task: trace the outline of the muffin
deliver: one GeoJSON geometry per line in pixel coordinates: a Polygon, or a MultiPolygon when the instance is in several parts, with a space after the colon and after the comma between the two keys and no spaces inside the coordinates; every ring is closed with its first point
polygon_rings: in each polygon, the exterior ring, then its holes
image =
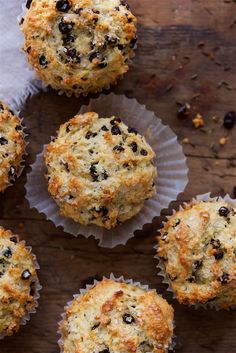
{"type": "Polygon", "coordinates": [[[228,202],[222,201],[211,201],[205,202],[190,203],[171,217],[165,225],[161,232],[159,239],[158,255],[163,261],[164,267],[172,289],[180,303],[193,305],[210,303],[219,308],[227,308],[236,305],[236,263],[235,259],[236,253],[236,210],[228,202]]]}
{"type": "Polygon", "coordinates": [[[105,88],[109,88],[110,84],[115,83],[117,79],[127,72],[130,59],[133,55],[133,51],[136,41],[136,20],[125,1],[117,0],[41,0],[28,1],[26,14],[22,22],[22,30],[25,38],[24,49],[30,63],[36,71],[38,77],[46,84],[69,95],[74,94],[78,96],[82,93],[86,95],[90,92],[98,92],[105,88]]]}
{"type": "Polygon", "coordinates": [[[48,191],[59,206],[61,215],[69,217],[83,225],[94,224],[109,229],[120,224],[134,216],[142,209],[145,200],[153,196],[155,192],[154,178],[156,177],[156,169],[153,163],[155,153],[145,140],[134,128],[128,127],[119,118],[114,116],[108,118],[100,117],[96,112],[89,112],[84,114],[76,116],[60,127],[57,137],[47,146],[45,160],[47,168],[48,191]]]}
{"type": "Polygon", "coordinates": [[[24,153],[26,144],[24,138],[24,133],[23,133],[20,119],[16,116],[14,114],[4,103],[0,101],[0,192],[3,192],[11,183],[17,176],[21,167],[22,158],[24,153]]]}
{"type": "Polygon", "coordinates": [[[25,246],[23,242],[19,242],[19,237],[10,231],[0,227],[0,336],[2,337],[11,335],[18,331],[21,324],[29,313],[34,311],[37,306],[37,302],[35,298],[36,285],[38,281],[37,275],[35,267],[35,262],[33,257],[25,246]]]}
{"type": "Polygon", "coordinates": [[[104,279],[83,295],[75,297],[66,309],[66,312],[60,325],[60,332],[62,336],[60,342],[62,353],[84,353],[97,352],[101,353],[118,352],[133,352],[141,353],[148,352],[163,353],[168,352],[168,348],[172,342],[173,330],[173,308],[161,297],[154,291],[147,291],[133,285],[104,279]]]}

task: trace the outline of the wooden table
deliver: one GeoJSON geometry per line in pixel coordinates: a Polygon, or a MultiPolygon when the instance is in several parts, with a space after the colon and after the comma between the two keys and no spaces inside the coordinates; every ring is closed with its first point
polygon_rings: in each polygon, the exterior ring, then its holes
{"type": "MultiPolygon", "coordinates": [[[[210,0],[130,0],[131,5],[139,20],[139,44],[133,66],[125,78],[114,88],[114,92],[137,98],[139,102],[144,103],[177,133],[180,142],[187,137],[191,143],[183,146],[188,159],[190,182],[185,192],[179,196],[179,201],[187,200],[197,194],[210,191],[215,195],[228,193],[233,196],[236,183],[236,127],[229,131],[221,127],[225,112],[236,109],[236,34],[236,1],[210,0]],[[192,108],[192,114],[186,119],[176,118],[177,102],[188,102],[192,108]],[[203,116],[205,123],[204,129],[197,129],[193,126],[192,119],[197,112],[203,116]],[[219,141],[220,137],[228,137],[227,144],[220,146],[219,141]]],[[[0,353],[55,353],[60,351],[57,345],[57,326],[64,304],[71,299],[73,294],[96,277],[107,275],[111,272],[146,283],[163,295],[175,308],[177,343],[176,352],[187,353],[227,353],[236,351],[236,316],[234,312],[196,310],[178,305],[157,276],[156,262],[153,258],[154,235],[161,222],[160,218],[142,234],[138,234],[124,246],[119,246],[114,249],[105,249],[98,247],[93,237],[88,240],[81,236],[76,238],[58,229],[35,210],[30,210],[26,200],[24,186],[27,174],[30,170],[29,166],[35,159],[35,155],[42,150],[42,143],[47,143],[60,124],[77,112],[82,100],[59,97],[53,91],[28,99],[23,111],[29,135],[27,166],[22,176],[0,199],[0,223],[16,232],[32,246],[41,266],[39,274],[43,289],[37,314],[32,316],[29,324],[21,329],[19,334],[0,342],[0,353]]],[[[178,202],[171,205],[177,208],[178,202]]]]}

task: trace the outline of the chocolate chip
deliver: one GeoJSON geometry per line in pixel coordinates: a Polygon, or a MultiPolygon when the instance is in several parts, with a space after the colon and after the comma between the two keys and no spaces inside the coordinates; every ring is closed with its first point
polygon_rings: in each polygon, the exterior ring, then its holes
{"type": "Polygon", "coordinates": [[[128,315],[127,313],[123,315],[123,321],[127,324],[131,324],[135,322],[135,320],[133,316],[129,314],[128,315]]]}
{"type": "Polygon", "coordinates": [[[161,238],[164,242],[167,238],[168,234],[168,232],[164,232],[162,236],[161,237],[161,238]]]}
{"type": "Polygon", "coordinates": [[[45,55],[40,55],[39,58],[39,64],[43,66],[46,66],[48,64],[48,60],[47,62],[45,55]]]}
{"type": "Polygon", "coordinates": [[[137,132],[136,129],[132,127],[128,127],[128,132],[130,133],[134,133],[136,136],[137,132]]]}
{"type": "Polygon", "coordinates": [[[16,170],[14,166],[11,166],[9,170],[8,175],[10,177],[15,176],[16,170]]]}
{"type": "Polygon", "coordinates": [[[0,137],[0,145],[4,145],[8,144],[8,140],[3,137],[0,137]]]}
{"type": "Polygon", "coordinates": [[[102,177],[105,181],[109,176],[105,170],[102,174],[102,177]]]}
{"type": "Polygon", "coordinates": [[[129,11],[130,9],[130,8],[128,4],[123,0],[121,0],[120,3],[120,5],[125,6],[129,11]]]}
{"type": "Polygon", "coordinates": [[[134,140],[130,145],[131,148],[133,152],[137,152],[137,144],[134,140]]]}
{"type": "Polygon", "coordinates": [[[221,260],[224,256],[224,252],[222,251],[221,251],[214,253],[214,256],[216,260],[221,260]]]}
{"type": "Polygon", "coordinates": [[[196,279],[194,275],[190,275],[192,276],[189,276],[187,280],[191,283],[195,282],[195,278],[196,279]]]}
{"type": "Polygon", "coordinates": [[[75,41],[75,39],[73,35],[69,34],[67,34],[67,35],[63,37],[63,44],[66,45],[75,41]]]}
{"type": "Polygon", "coordinates": [[[31,5],[32,1],[33,0],[27,0],[26,4],[26,8],[29,9],[31,5]]]}
{"type": "Polygon", "coordinates": [[[98,175],[97,171],[96,166],[98,163],[96,162],[94,163],[92,163],[90,167],[90,174],[94,182],[97,182],[98,180],[98,175]]]}
{"type": "Polygon", "coordinates": [[[97,136],[97,133],[95,132],[88,131],[85,136],[86,139],[89,139],[97,136]]]}
{"type": "Polygon", "coordinates": [[[119,45],[117,46],[119,50],[123,50],[125,47],[125,46],[121,44],[117,44],[119,45]]]}
{"type": "Polygon", "coordinates": [[[89,59],[91,63],[94,59],[99,57],[99,53],[98,52],[94,52],[90,54],[89,59]]]}
{"type": "Polygon", "coordinates": [[[215,249],[219,249],[221,246],[220,240],[218,239],[211,239],[210,244],[211,242],[212,247],[215,249]]]}
{"type": "Polygon", "coordinates": [[[22,130],[22,126],[21,125],[17,125],[15,128],[16,131],[21,131],[22,130]]]}
{"type": "Polygon", "coordinates": [[[77,53],[75,48],[71,48],[65,47],[65,51],[64,49],[66,55],[72,59],[74,59],[76,57],[77,53]]]}
{"type": "Polygon", "coordinates": [[[92,327],[91,330],[94,330],[100,326],[100,322],[97,322],[99,323],[95,323],[92,327]]]}
{"type": "Polygon", "coordinates": [[[219,215],[223,217],[227,217],[230,212],[230,211],[226,206],[225,208],[224,206],[220,208],[219,211],[219,215]]]}
{"type": "Polygon", "coordinates": [[[135,37],[131,39],[130,43],[130,47],[131,49],[134,48],[135,45],[137,41],[137,37],[135,37]]]}
{"type": "Polygon", "coordinates": [[[109,349],[105,349],[99,352],[100,353],[110,353],[109,349]]]}
{"type": "Polygon", "coordinates": [[[31,49],[31,46],[27,47],[26,51],[28,52],[26,53],[30,53],[31,49]]]}
{"type": "Polygon", "coordinates": [[[109,35],[105,35],[105,39],[106,43],[112,46],[113,46],[117,45],[118,41],[118,38],[114,37],[110,37],[109,35]]]}
{"type": "Polygon", "coordinates": [[[102,131],[108,131],[108,129],[104,124],[101,128],[102,131]]]}
{"type": "Polygon", "coordinates": [[[228,129],[232,129],[235,124],[236,118],[236,116],[235,111],[229,111],[229,113],[228,111],[224,117],[224,124],[223,122],[224,127],[228,129]]]}
{"type": "Polygon", "coordinates": [[[229,280],[229,274],[224,272],[223,272],[222,276],[219,277],[218,280],[219,281],[223,284],[227,284],[227,283],[229,280]]]}
{"type": "Polygon", "coordinates": [[[71,131],[72,127],[71,123],[70,125],[69,123],[66,127],[66,132],[69,133],[71,131]]]}
{"type": "Polygon", "coordinates": [[[102,213],[102,217],[106,217],[109,211],[108,210],[105,206],[101,206],[97,209],[96,210],[97,213],[102,213]]]}
{"type": "Polygon", "coordinates": [[[67,34],[72,30],[73,24],[64,22],[62,19],[61,22],[59,24],[59,29],[62,34],[67,34]]]}
{"type": "Polygon", "coordinates": [[[16,244],[18,241],[17,237],[16,236],[12,236],[11,238],[10,236],[10,241],[16,244]]]}
{"type": "Polygon", "coordinates": [[[62,12],[66,12],[70,10],[71,6],[70,2],[67,0],[58,0],[56,4],[56,6],[57,10],[62,12]]]}
{"type": "Polygon", "coordinates": [[[196,271],[198,269],[202,266],[202,261],[201,260],[197,260],[195,261],[194,261],[193,265],[193,269],[196,271]]]}
{"type": "Polygon", "coordinates": [[[108,64],[104,61],[100,62],[102,63],[98,63],[100,64],[98,65],[100,68],[104,68],[107,67],[108,64]]]}
{"type": "Polygon", "coordinates": [[[140,154],[144,156],[147,156],[148,154],[148,153],[145,149],[141,149],[140,154]]]}
{"type": "Polygon", "coordinates": [[[4,108],[2,104],[0,104],[0,111],[4,111],[4,108]]]}
{"type": "Polygon", "coordinates": [[[113,118],[110,122],[112,124],[110,125],[115,125],[116,123],[120,123],[121,121],[122,120],[118,117],[113,118]]]}
{"type": "Polygon", "coordinates": [[[21,275],[21,278],[24,280],[28,280],[31,276],[31,272],[27,269],[28,270],[24,270],[21,275]]]}
{"type": "Polygon", "coordinates": [[[177,112],[177,117],[182,118],[187,117],[189,115],[190,111],[190,105],[187,103],[183,104],[181,104],[178,109],[177,112]]]}
{"type": "Polygon", "coordinates": [[[121,135],[121,132],[118,126],[114,125],[113,127],[112,125],[111,131],[112,135],[121,135]]]}
{"type": "Polygon", "coordinates": [[[3,256],[7,258],[11,258],[12,256],[12,252],[10,248],[8,247],[7,249],[3,251],[3,256]]]}
{"type": "Polygon", "coordinates": [[[116,5],[115,10],[119,11],[121,9],[117,6],[116,5]]]}
{"type": "Polygon", "coordinates": [[[180,219],[177,219],[174,225],[172,226],[174,227],[178,226],[180,223],[181,222],[180,219]]]}
{"type": "Polygon", "coordinates": [[[92,12],[96,14],[100,14],[100,11],[98,10],[93,9],[92,12]]]}
{"type": "Polygon", "coordinates": [[[123,152],[124,150],[124,148],[120,145],[116,145],[115,147],[114,145],[113,151],[118,152],[123,152]]]}

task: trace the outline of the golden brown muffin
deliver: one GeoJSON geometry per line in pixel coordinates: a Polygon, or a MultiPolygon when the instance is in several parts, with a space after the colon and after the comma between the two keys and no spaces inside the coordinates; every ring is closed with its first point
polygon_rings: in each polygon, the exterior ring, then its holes
{"type": "Polygon", "coordinates": [[[78,115],[61,126],[56,139],[48,145],[45,158],[47,168],[48,190],[58,205],[63,216],[69,217],[84,225],[93,224],[109,229],[129,219],[138,213],[144,205],[144,201],[152,196],[155,192],[154,179],[156,175],[156,169],[153,164],[155,154],[144,138],[132,128],[128,128],[118,117],[101,118],[97,113],[90,112],[82,115],[78,115]]]}
{"type": "Polygon", "coordinates": [[[63,353],[92,353],[90,352],[105,353],[119,352],[128,353],[143,353],[147,352],[160,353],[166,353],[172,341],[173,331],[173,308],[161,297],[154,291],[147,291],[136,286],[124,283],[120,283],[112,280],[104,279],[91,289],[85,294],[74,299],[66,309],[66,313],[60,325],[60,331],[62,335],[61,346],[63,353]]]}
{"type": "Polygon", "coordinates": [[[24,153],[26,143],[25,142],[20,119],[14,115],[14,114],[4,103],[0,101],[0,192],[4,191],[16,177],[20,169],[21,165],[22,158],[24,153]]]}
{"type": "Polygon", "coordinates": [[[133,55],[133,50],[136,40],[136,20],[125,1],[116,0],[34,0],[28,3],[28,8],[22,26],[22,30],[25,37],[24,49],[27,54],[30,63],[36,71],[38,77],[53,88],[60,91],[65,92],[69,95],[101,91],[103,88],[107,88],[127,71],[130,59],[133,55]]]}
{"type": "Polygon", "coordinates": [[[170,218],[161,231],[161,236],[158,237],[159,241],[158,255],[163,261],[166,273],[170,281],[172,289],[180,303],[193,305],[210,303],[220,308],[227,308],[236,305],[236,211],[228,202],[220,201],[213,201],[211,202],[205,202],[191,203],[187,205],[170,218]]]}
{"type": "Polygon", "coordinates": [[[38,280],[33,257],[25,246],[23,242],[19,242],[19,237],[10,231],[0,227],[0,336],[9,336],[18,331],[22,320],[28,313],[33,311],[37,307],[37,302],[34,297],[36,284],[38,280]]]}

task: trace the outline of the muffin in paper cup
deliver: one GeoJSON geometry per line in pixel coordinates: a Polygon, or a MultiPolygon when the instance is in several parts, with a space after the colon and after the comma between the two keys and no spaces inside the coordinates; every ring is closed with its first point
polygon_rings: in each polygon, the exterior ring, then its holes
{"type": "Polygon", "coordinates": [[[181,147],[177,141],[177,137],[169,127],[162,124],[161,120],[157,118],[153,112],[147,110],[145,106],[141,105],[134,99],[129,99],[124,96],[118,96],[114,94],[102,95],[96,99],[91,99],[89,105],[81,107],[79,114],[96,111],[101,116],[106,117],[113,116],[120,117],[127,126],[134,127],[146,140],[156,154],[156,158],[154,161],[157,171],[158,177],[155,181],[157,192],[151,199],[145,201],[144,206],[140,212],[134,217],[113,229],[108,230],[94,225],[84,226],[70,219],[60,216],[58,207],[55,202],[49,195],[47,188],[47,182],[45,178],[46,169],[44,161],[44,151],[36,157],[36,161],[32,166],[32,171],[29,173],[26,185],[26,198],[28,199],[30,206],[35,208],[42,213],[57,226],[62,226],[65,232],[71,233],[76,236],[80,234],[88,237],[92,235],[99,240],[99,245],[105,247],[114,247],[119,244],[125,244],[127,240],[134,236],[134,231],[142,229],[145,224],[152,223],[153,218],[160,215],[162,209],[167,208],[170,202],[176,199],[179,193],[184,190],[188,182],[186,160],[181,147]]]}
{"type": "Polygon", "coordinates": [[[27,136],[25,132],[25,128],[23,124],[23,119],[18,117],[19,111],[15,114],[4,102],[0,100],[0,118],[1,122],[0,139],[0,167],[1,171],[0,176],[0,192],[4,192],[9,186],[13,185],[14,181],[19,178],[25,166],[26,148],[29,143],[25,141],[27,136]]]}
{"type": "Polygon", "coordinates": [[[189,202],[181,205],[178,211],[173,210],[173,213],[164,224],[157,237],[159,243],[155,248],[157,252],[159,275],[163,277],[163,283],[168,285],[167,290],[173,292],[173,297],[181,303],[197,308],[201,307],[205,308],[224,309],[235,309],[236,301],[236,267],[235,263],[236,245],[236,200],[231,199],[229,195],[212,197],[210,193],[197,196],[189,202]]]}
{"type": "Polygon", "coordinates": [[[113,346],[119,351],[128,351],[132,345],[133,352],[143,352],[166,353],[175,347],[174,338],[174,309],[154,290],[150,290],[147,285],[143,285],[130,279],[126,280],[123,276],[117,279],[112,273],[109,278],[103,277],[102,281],[94,281],[93,285],[88,285],[77,294],[72,301],[67,303],[62,319],[59,323],[59,333],[61,337],[58,342],[61,352],[69,351],[72,353],[78,350],[82,352],[93,351],[107,352],[115,350],[113,346]],[[82,338],[85,345],[83,348],[82,338]]]}
{"type": "Polygon", "coordinates": [[[22,14],[17,18],[24,37],[23,49],[28,59],[29,64],[34,68],[36,75],[44,84],[55,89],[59,95],[64,93],[69,97],[73,95],[77,96],[100,92],[104,89],[109,89],[111,85],[117,84],[117,80],[122,78],[128,70],[134,56],[134,49],[136,48],[137,32],[136,26],[137,20],[126,2],[115,0],[105,3],[101,1],[91,1],[91,3],[84,3],[78,0],[68,1],[57,1],[49,0],[46,5],[36,1],[25,1],[22,6],[22,14]],[[30,24],[34,21],[34,27],[30,24]],[[47,30],[51,26],[51,31],[47,30]],[[53,39],[54,45],[51,45],[53,39]]]}
{"type": "Polygon", "coordinates": [[[14,234],[10,231],[0,227],[1,257],[1,261],[0,265],[1,269],[0,287],[1,297],[5,298],[1,302],[0,309],[3,314],[0,321],[0,339],[14,334],[20,329],[20,325],[25,325],[30,319],[30,314],[35,313],[38,306],[39,292],[42,288],[38,279],[37,270],[40,268],[35,255],[32,252],[32,248],[25,245],[25,241],[20,241],[19,236],[14,234]]]}

